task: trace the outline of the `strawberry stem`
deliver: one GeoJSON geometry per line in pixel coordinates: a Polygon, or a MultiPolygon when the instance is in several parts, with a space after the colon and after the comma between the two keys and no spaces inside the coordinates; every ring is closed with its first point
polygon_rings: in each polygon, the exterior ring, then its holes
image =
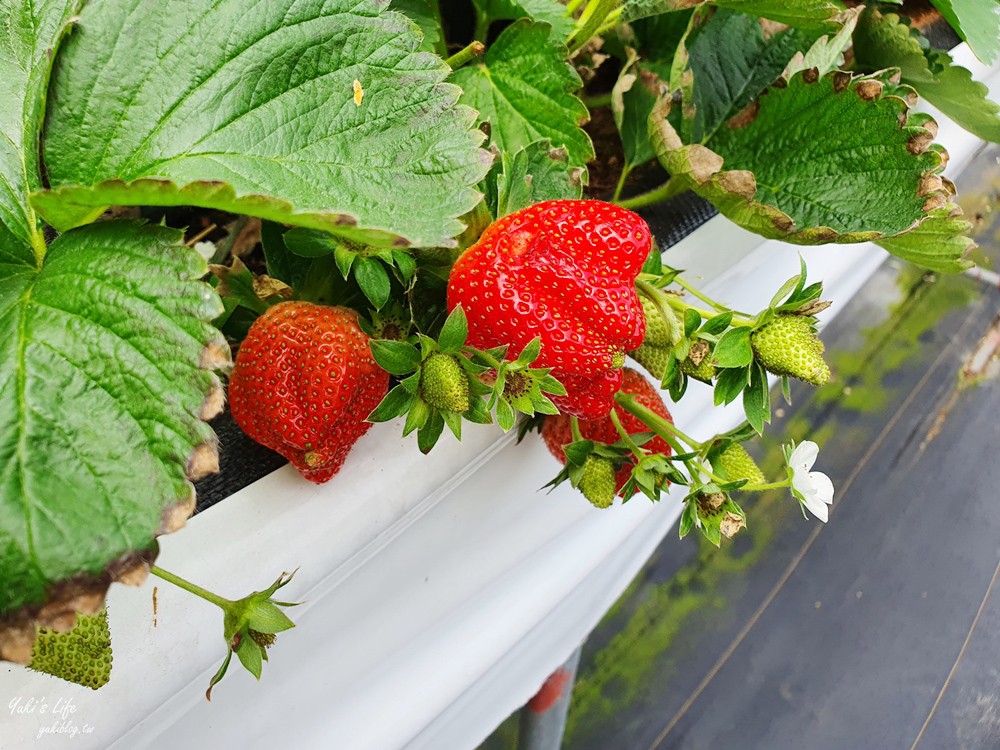
{"type": "Polygon", "coordinates": [[[670,340],[676,344],[684,336],[676,317],[668,308],[666,300],[667,295],[651,284],[638,278],[636,284],[637,291],[648,299],[654,304],[669,332],[670,340]]]}
{"type": "Polygon", "coordinates": [[[782,481],[756,485],[745,485],[738,490],[742,492],[759,492],[777,489],[786,488],[790,486],[790,481],[786,479],[782,481]]]}
{"type": "Polygon", "coordinates": [[[453,55],[447,58],[446,63],[453,71],[469,62],[485,50],[485,46],[482,42],[474,41],[453,55]]]}
{"type": "Polygon", "coordinates": [[[570,422],[571,432],[574,442],[578,442],[584,440],[579,425],[579,419],[575,416],[570,416],[570,422]]]}
{"type": "Polygon", "coordinates": [[[659,436],[668,442],[672,442],[675,438],[682,441],[696,451],[701,451],[704,447],[704,443],[695,440],[686,434],[670,422],[637,401],[631,394],[620,392],[615,397],[616,402],[621,405],[623,409],[640,420],[659,436]]]}
{"type": "Polygon", "coordinates": [[[226,610],[234,603],[178,576],[155,565],[150,566],[150,573],[178,587],[226,610]]]}
{"type": "Polygon", "coordinates": [[[610,413],[610,418],[625,445],[629,448],[636,457],[641,460],[644,456],[639,446],[634,441],[622,424],[616,409],[613,408],[610,413]]]}
{"type": "Polygon", "coordinates": [[[684,191],[684,186],[680,180],[668,179],[664,184],[648,192],[622,200],[615,201],[622,208],[633,210],[650,206],[668,199],[684,191]]]}

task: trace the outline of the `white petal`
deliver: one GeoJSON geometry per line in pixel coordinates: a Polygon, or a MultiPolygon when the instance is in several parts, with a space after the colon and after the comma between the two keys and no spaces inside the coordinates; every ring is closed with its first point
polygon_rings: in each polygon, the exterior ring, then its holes
{"type": "Polygon", "coordinates": [[[793,451],[789,459],[789,466],[794,470],[801,468],[807,471],[812,468],[818,456],[818,446],[815,442],[809,441],[803,441],[793,451]]]}
{"type": "Polygon", "coordinates": [[[806,495],[803,503],[812,514],[825,523],[828,521],[828,509],[826,504],[815,495],[806,495]]]}
{"type": "Polygon", "coordinates": [[[810,473],[801,470],[793,469],[793,473],[791,483],[793,489],[799,496],[806,497],[811,496],[816,494],[817,488],[810,473]]]}
{"type": "Polygon", "coordinates": [[[821,472],[811,472],[809,476],[813,484],[816,496],[824,502],[832,505],[834,493],[834,485],[828,476],[821,472]]]}

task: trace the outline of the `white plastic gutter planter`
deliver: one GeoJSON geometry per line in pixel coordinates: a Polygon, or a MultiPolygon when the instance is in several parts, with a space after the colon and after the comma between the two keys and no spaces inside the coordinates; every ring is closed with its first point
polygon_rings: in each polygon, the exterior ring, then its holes
{"type": "MultiPolygon", "coordinates": [[[[11,702],[0,720],[0,748],[266,748],[369,750],[462,750],[475,747],[510,713],[522,705],[585,638],[673,526],[682,508],[675,496],[654,505],[640,496],[624,506],[597,511],[565,484],[548,495],[539,491],[559,467],[537,438],[519,445],[493,428],[463,427],[466,437],[459,446],[447,436],[428,458],[418,452],[414,439],[399,440],[400,424],[376,425],[355,448],[341,473],[325,486],[310,485],[288,465],[192,519],[185,530],[161,539],[161,565],[223,595],[240,596],[268,585],[281,571],[300,570],[283,597],[306,602],[290,612],[298,627],[279,636],[260,684],[236,665],[207,704],[203,693],[225,653],[220,610],[152,577],[141,590],[114,586],[108,602],[116,658],[110,684],[96,692],[11,666],[0,670],[0,696],[11,702]],[[9,712],[17,698],[47,702],[50,711],[9,712]],[[53,716],[56,701],[74,710],[53,716]],[[155,627],[151,593],[158,584],[155,627]]],[[[754,236],[717,216],[666,253],[668,263],[704,280],[706,292],[740,309],[758,310],[785,278],[797,273],[799,251],[808,263],[811,280],[823,279],[835,315],[886,257],[872,245],[799,248],[754,236]]],[[[710,389],[693,382],[689,396],[672,410],[677,423],[698,439],[732,428],[743,416],[740,408],[713,409],[710,389]]],[[[982,144],[934,112],[941,126],[939,139],[952,154],[948,172],[954,178],[982,144]]],[[[999,93],[1000,69],[987,70],[962,45],[954,56],[999,93]]]]}

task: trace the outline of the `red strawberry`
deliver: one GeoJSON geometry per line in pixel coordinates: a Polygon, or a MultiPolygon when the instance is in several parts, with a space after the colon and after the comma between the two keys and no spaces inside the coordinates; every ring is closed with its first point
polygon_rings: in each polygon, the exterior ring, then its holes
{"type": "Polygon", "coordinates": [[[355,442],[372,426],[365,419],[387,393],[389,374],[377,366],[369,350],[368,338],[358,325],[356,312],[347,308],[324,306],[292,300],[275,305],[254,322],[239,350],[228,388],[232,416],[249,437],[287,457],[306,479],[318,483],[328,481],[340,468],[355,442]]]}
{"type": "Polygon", "coordinates": [[[458,259],[451,272],[448,290],[448,310],[461,303],[469,322],[469,345],[484,349],[507,344],[514,357],[536,336],[541,336],[541,353],[533,366],[553,368],[552,374],[567,388],[567,395],[552,399],[560,410],[589,420],[606,416],[612,407],[614,394],[620,389],[625,352],[639,348],[646,332],[643,308],[633,286],[651,247],[650,230],[638,215],[608,203],[590,200],[558,200],[543,202],[504,217],[487,228],[479,240],[458,259]]]}
{"type": "MultiPolygon", "coordinates": [[[[624,368],[623,391],[634,395],[638,402],[671,422],[672,418],[659,393],[642,374],[630,368],[624,368]]],[[[564,464],[566,460],[563,446],[573,441],[569,417],[564,415],[546,417],[542,429],[542,436],[551,453],[564,464]]],[[[619,440],[619,435],[609,416],[596,420],[580,420],[582,438],[612,444],[619,440]]],[[[629,434],[649,432],[649,427],[615,403],[614,407],[624,427],[629,434]]],[[[646,450],[667,455],[671,455],[671,448],[662,438],[655,436],[643,446],[646,450]]],[[[633,464],[627,461],[616,473],[616,486],[619,491],[630,476],[633,464]]]]}

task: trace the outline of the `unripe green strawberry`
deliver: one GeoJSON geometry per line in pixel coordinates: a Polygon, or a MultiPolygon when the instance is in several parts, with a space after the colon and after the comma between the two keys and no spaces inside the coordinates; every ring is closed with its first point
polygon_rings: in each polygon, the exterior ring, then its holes
{"type": "Polygon", "coordinates": [[[428,404],[444,411],[463,413],[470,408],[470,389],[468,376],[463,369],[456,356],[435,351],[424,362],[421,370],[420,387],[421,395],[428,404]]]}
{"type": "Polygon", "coordinates": [[[646,322],[646,331],[643,343],[640,347],[631,353],[632,358],[652,375],[657,378],[662,379],[676,343],[675,335],[680,331],[672,331],[665,321],[654,303],[646,297],[640,297],[646,322]]]}
{"type": "Polygon", "coordinates": [[[671,357],[673,356],[672,347],[663,348],[644,344],[629,355],[649,373],[656,378],[662,380],[667,366],[671,357]]]}
{"type": "Polygon", "coordinates": [[[109,682],[112,665],[111,642],[106,609],[94,615],[78,615],[76,627],[66,632],[57,632],[48,628],[39,628],[32,654],[31,669],[49,674],[64,680],[96,690],[109,682]]]}
{"type": "Polygon", "coordinates": [[[705,383],[711,384],[716,374],[716,368],[711,362],[711,356],[705,356],[697,365],[690,357],[686,358],[680,362],[679,369],[688,376],[705,383]]]}
{"type": "Polygon", "coordinates": [[[730,443],[724,450],[714,456],[712,460],[713,467],[722,472],[725,477],[732,481],[746,479],[750,485],[765,484],[764,474],[740,443],[730,443]]]}
{"type": "Polygon", "coordinates": [[[606,508],[612,505],[616,492],[616,484],[615,473],[612,463],[607,459],[592,454],[586,457],[578,487],[583,495],[597,508],[606,508]]]}
{"type": "MultiPolygon", "coordinates": [[[[676,342],[679,329],[672,330],[664,319],[655,303],[646,297],[640,296],[646,323],[646,329],[643,344],[659,348],[668,347],[672,348],[676,342]]],[[[668,314],[673,313],[666,307],[668,314]]]]}
{"type": "Polygon", "coordinates": [[[774,374],[794,377],[815,385],[822,385],[829,381],[830,371],[822,355],[824,347],[814,331],[812,318],[791,314],[778,314],[772,321],[751,334],[751,344],[758,361],[765,369],[774,374]]]}

